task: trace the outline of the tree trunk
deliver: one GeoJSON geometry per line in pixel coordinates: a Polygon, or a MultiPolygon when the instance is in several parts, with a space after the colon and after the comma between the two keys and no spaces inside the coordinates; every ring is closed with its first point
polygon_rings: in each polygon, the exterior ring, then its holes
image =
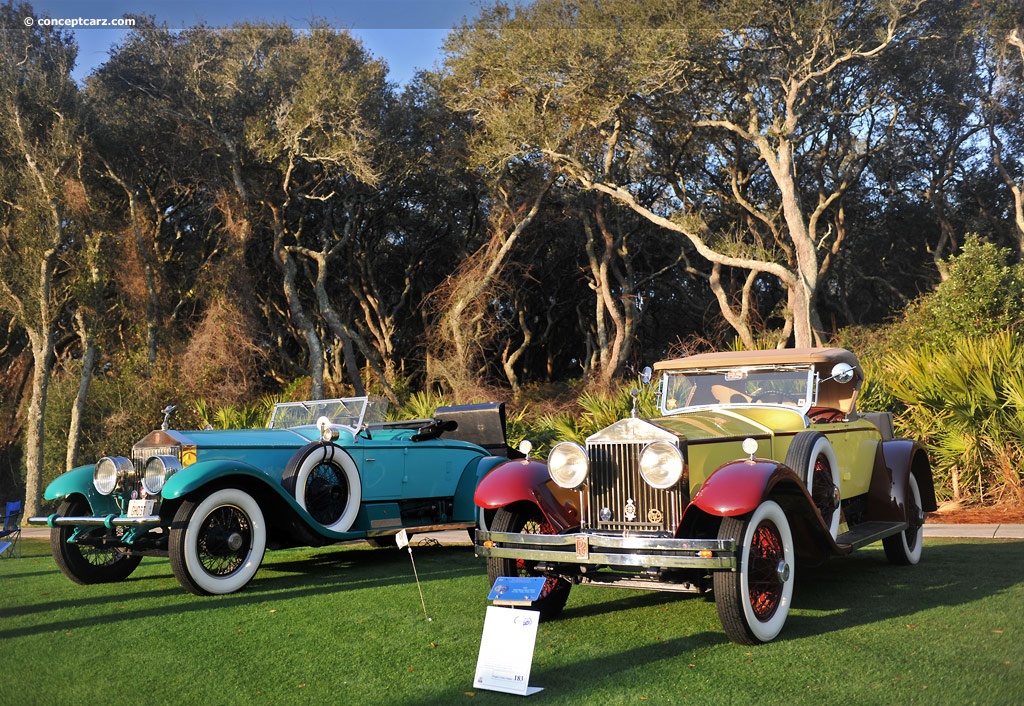
{"type": "Polygon", "coordinates": [[[604,216],[603,203],[605,196],[599,195],[594,206],[594,224],[585,216],[583,221],[587,239],[586,249],[593,282],[591,286],[595,293],[595,314],[596,318],[599,368],[598,375],[602,389],[608,389],[630,354],[636,320],[635,305],[635,288],[628,263],[623,254],[626,250],[621,240],[612,231],[604,216]]]}
{"type": "Polygon", "coordinates": [[[44,458],[45,416],[50,378],[53,364],[53,336],[47,332],[28,333],[32,344],[33,365],[31,397],[25,425],[26,433],[24,456],[26,468],[26,496],[24,516],[27,517],[41,514],[41,503],[44,474],[44,458]]]}
{"type": "Polygon", "coordinates": [[[75,318],[83,349],[83,367],[81,372],[79,389],[75,402],[72,408],[68,436],[65,469],[70,470],[77,466],[81,440],[81,420],[90,387],[98,349],[85,321],[82,312],[78,311],[75,318]]]}
{"type": "Polygon", "coordinates": [[[287,247],[283,244],[284,228],[277,210],[272,207],[275,234],[274,243],[274,260],[283,276],[282,286],[293,323],[300,331],[305,341],[308,354],[308,370],[311,380],[310,399],[315,400],[323,399],[324,391],[324,376],[325,366],[323,346],[315,327],[307,315],[300,299],[296,283],[297,267],[287,247]]]}

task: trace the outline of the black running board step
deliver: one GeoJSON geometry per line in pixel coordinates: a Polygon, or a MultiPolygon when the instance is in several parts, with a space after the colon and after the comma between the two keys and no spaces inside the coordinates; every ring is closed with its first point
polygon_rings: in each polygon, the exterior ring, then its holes
{"type": "Polygon", "coordinates": [[[870,521],[858,525],[836,538],[836,544],[843,549],[845,545],[853,549],[857,549],[906,530],[910,526],[905,522],[870,521]]]}

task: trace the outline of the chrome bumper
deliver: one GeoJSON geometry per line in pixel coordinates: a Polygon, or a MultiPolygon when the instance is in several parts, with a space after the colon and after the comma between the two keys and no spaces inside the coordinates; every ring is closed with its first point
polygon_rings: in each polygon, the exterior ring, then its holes
{"type": "Polygon", "coordinates": [[[102,517],[90,516],[65,516],[52,515],[45,517],[34,517],[28,518],[27,522],[31,524],[44,524],[50,527],[54,527],[66,525],[83,526],[101,526],[111,528],[122,526],[135,527],[161,524],[161,519],[159,515],[133,517],[110,515],[102,517]]]}
{"type": "Polygon", "coordinates": [[[733,570],[737,569],[736,542],[732,539],[709,539],[705,540],[623,536],[585,533],[553,535],[511,533],[478,530],[476,534],[475,551],[478,557],[518,559],[554,564],[569,564],[647,569],[666,569],[670,568],[720,570],[733,570]]]}

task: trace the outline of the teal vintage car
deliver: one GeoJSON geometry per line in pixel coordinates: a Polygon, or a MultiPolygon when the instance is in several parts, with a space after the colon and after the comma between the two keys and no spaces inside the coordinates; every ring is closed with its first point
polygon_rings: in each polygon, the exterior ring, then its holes
{"type": "Polygon", "coordinates": [[[165,408],[164,424],[133,446],[129,456],[107,456],[59,476],[46,488],[45,499],[61,501],[54,515],[29,520],[51,526],[51,551],[60,570],[79,584],[124,581],[147,555],[169,556],[173,573],[186,590],[195,594],[225,594],[241,590],[255,575],[267,549],[322,545],[361,538],[377,544],[394,543],[395,534],[474,528],[483,522],[484,513],[473,504],[474,489],[487,474],[518,455],[506,445],[504,403],[440,407],[431,419],[385,422],[386,401],[365,397],[276,404],[267,429],[177,431],[168,427],[173,407],[165,408]]]}
{"type": "Polygon", "coordinates": [[[663,361],[654,366],[661,373],[658,416],[644,419],[635,413],[591,435],[583,445],[569,440],[553,446],[546,465],[535,461],[506,466],[487,476],[476,490],[476,504],[496,514],[489,528],[476,533],[476,552],[487,559],[491,580],[503,575],[546,576],[544,591],[534,605],[544,618],[562,611],[572,586],[585,584],[713,595],[726,635],[740,644],[759,644],[776,638],[789,615],[797,564],[817,564],[880,540],[890,563],[912,566],[920,560],[924,512],[936,509],[933,482],[926,450],[916,441],[895,438],[891,413],[858,411],[856,401],[864,375],[855,355],[841,347],[711,353],[663,361]]]}

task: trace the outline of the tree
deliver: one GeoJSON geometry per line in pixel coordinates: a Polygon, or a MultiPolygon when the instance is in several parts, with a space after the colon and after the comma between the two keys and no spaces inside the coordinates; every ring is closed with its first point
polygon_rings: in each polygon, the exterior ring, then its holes
{"type": "MultiPolygon", "coordinates": [[[[143,158],[141,168],[123,160],[109,172],[127,198],[137,238],[152,302],[160,284],[150,276],[162,264],[156,249],[167,215],[195,214],[202,202],[219,215],[214,227],[222,236],[220,270],[223,278],[254,292],[273,338],[299,340],[315,398],[323,395],[326,351],[336,340],[344,351],[349,379],[360,390],[360,373],[354,350],[360,339],[325,294],[324,283],[334,276],[347,222],[337,216],[353,203],[359,204],[378,177],[373,162],[376,128],[387,92],[383,64],[371,60],[352,36],[317,24],[302,34],[284,25],[241,24],[224,33],[201,25],[178,34],[146,23],[134,32],[92,86],[114,108],[128,103],[134,116],[145,106],[134,134],[139,137],[155,129],[165,132],[153,158],[143,158]],[[273,287],[260,286],[274,270],[279,276],[273,287]]],[[[287,344],[280,347],[282,357],[288,358],[287,344]]],[[[135,128],[120,121],[121,132],[135,128]]],[[[132,141],[131,149],[145,149],[132,141]]]]}
{"type": "MultiPolygon", "coordinates": [[[[108,216],[108,226],[120,243],[118,266],[109,273],[127,310],[116,328],[132,332],[139,328],[136,311],[144,311],[143,348],[149,365],[175,352],[171,345],[187,336],[193,313],[205,306],[204,299],[223,282],[245,282],[239,250],[232,241],[232,228],[219,217],[215,162],[208,144],[197,138],[194,124],[187,124],[181,112],[175,110],[169,98],[182,93],[184,76],[175,37],[141,18],[135,28],[103,66],[87,78],[85,96],[92,118],[89,130],[94,152],[88,163],[97,183],[107,186],[105,192],[96,193],[97,207],[108,216]]],[[[129,350],[138,348],[140,342],[121,338],[120,346],[129,350]]]]}
{"type": "Polygon", "coordinates": [[[525,164],[516,164],[505,177],[506,182],[493,185],[487,241],[475,252],[460,263],[457,270],[431,294],[435,315],[435,325],[430,333],[431,357],[428,361],[428,381],[444,383],[456,393],[471,394],[486,376],[487,358],[484,351],[502,333],[493,314],[493,306],[504,283],[501,276],[509,264],[518,241],[536,220],[553,181],[548,175],[525,164]]]}
{"type": "Polygon", "coordinates": [[[982,7],[987,10],[979,32],[985,49],[982,59],[985,82],[985,104],[992,162],[1000,179],[1010,193],[1017,257],[1024,260],[1024,151],[1024,100],[1021,95],[1024,84],[1024,16],[1018,3],[993,0],[982,7]]]}
{"type": "Polygon", "coordinates": [[[69,34],[36,24],[27,28],[21,19],[34,15],[30,7],[6,4],[0,10],[0,80],[0,239],[0,296],[28,337],[32,353],[33,370],[24,444],[26,476],[26,515],[39,514],[43,473],[43,437],[48,388],[54,361],[55,333],[68,296],[67,271],[75,247],[65,196],[75,179],[82,134],[82,107],[79,92],[70,74],[78,49],[69,34]]]}
{"type": "Polygon", "coordinates": [[[810,345],[821,340],[822,326],[818,312],[819,282],[844,241],[841,199],[874,154],[880,153],[895,108],[885,92],[877,91],[869,66],[912,30],[918,3],[858,1],[753,3],[743,0],[712,5],[696,2],[582,2],[540,2],[514,12],[500,5],[453,33],[448,42],[451,104],[474,115],[482,127],[476,156],[493,169],[512,159],[544,160],[558,173],[623,204],[658,226],[682,236],[713,267],[708,280],[727,319],[748,340],[747,307],[736,310],[720,276],[723,268],[737,268],[754,274],[742,279],[747,296],[759,276],[776,278],[786,291],[786,337],[791,326],[796,345],[810,345]]]}

